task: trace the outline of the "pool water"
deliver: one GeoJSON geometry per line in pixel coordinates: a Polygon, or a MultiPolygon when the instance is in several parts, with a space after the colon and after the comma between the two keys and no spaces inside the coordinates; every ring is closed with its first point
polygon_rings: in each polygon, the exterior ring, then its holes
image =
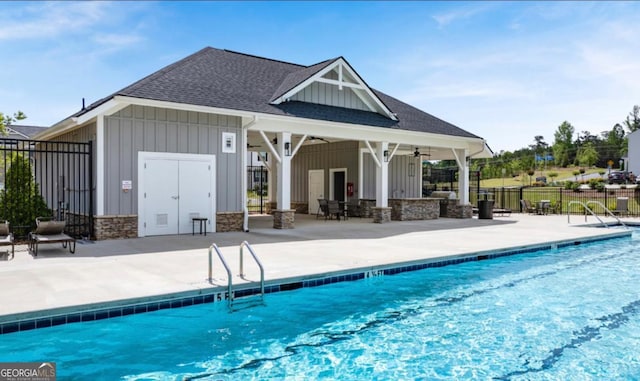
{"type": "Polygon", "coordinates": [[[208,304],[0,335],[0,361],[56,361],[59,379],[100,380],[447,380],[455,379],[502,380],[640,380],[640,272],[639,232],[630,237],[437,268],[267,295],[267,305],[228,313],[224,303],[208,304]]]}

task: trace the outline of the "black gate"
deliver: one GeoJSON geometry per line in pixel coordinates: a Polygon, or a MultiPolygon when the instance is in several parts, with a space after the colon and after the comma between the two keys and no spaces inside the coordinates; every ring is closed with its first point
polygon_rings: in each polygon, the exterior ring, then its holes
{"type": "Polygon", "coordinates": [[[247,206],[249,214],[264,214],[267,210],[266,205],[268,201],[268,170],[263,166],[247,166],[247,206]]]}
{"type": "Polygon", "coordinates": [[[78,238],[93,238],[93,177],[92,146],[91,142],[85,143],[8,139],[0,139],[0,219],[8,221],[14,236],[24,238],[35,226],[35,218],[44,217],[66,222],[65,233],[78,238]]]}

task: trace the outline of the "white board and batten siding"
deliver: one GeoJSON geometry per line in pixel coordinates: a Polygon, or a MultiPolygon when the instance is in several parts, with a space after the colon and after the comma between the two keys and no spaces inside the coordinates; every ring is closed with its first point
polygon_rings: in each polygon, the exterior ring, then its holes
{"type": "MultiPolygon", "coordinates": [[[[388,192],[389,198],[420,198],[422,193],[421,187],[422,177],[421,165],[420,160],[412,155],[394,155],[388,165],[388,192]],[[413,176],[410,175],[410,169],[412,170],[413,176]],[[408,163],[414,163],[411,167],[408,163]]],[[[376,199],[375,188],[376,165],[369,152],[364,152],[362,156],[363,164],[363,192],[361,198],[366,199],[376,199]]]]}
{"type": "MultiPolygon", "coordinates": [[[[338,168],[346,168],[347,177],[344,182],[357,184],[358,180],[358,141],[347,141],[345,142],[315,144],[301,147],[292,162],[292,179],[297,179],[291,183],[291,200],[298,202],[309,202],[309,170],[324,170],[323,189],[323,194],[326,199],[330,194],[330,170],[338,168]]],[[[317,199],[314,204],[310,205],[310,211],[316,212],[312,209],[317,203],[317,199]]],[[[360,195],[354,194],[354,198],[360,195]]]]}
{"type": "Polygon", "coordinates": [[[354,92],[350,87],[344,87],[340,91],[337,86],[319,82],[315,82],[302,90],[291,97],[290,100],[327,105],[331,106],[362,110],[367,111],[371,111],[354,92]]]}
{"type": "Polygon", "coordinates": [[[104,135],[105,139],[105,190],[104,209],[105,215],[127,215],[138,214],[139,205],[138,188],[141,179],[139,175],[139,156],[141,152],[154,153],[184,154],[186,158],[192,155],[215,156],[215,166],[213,170],[216,180],[212,198],[215,203],[212,208],[218,212],[235,211],[242,211],[242,177],[244,173],[241,157],[241,121],[238,117],[142,106],[129,106],[115,114],[105,117],[104,135]],[[224,133],[235,133],[235,153],[222,152],[222,135],[224,133]],[[124,193],[122,181],[131,181],[132,190],[124,193]]]}

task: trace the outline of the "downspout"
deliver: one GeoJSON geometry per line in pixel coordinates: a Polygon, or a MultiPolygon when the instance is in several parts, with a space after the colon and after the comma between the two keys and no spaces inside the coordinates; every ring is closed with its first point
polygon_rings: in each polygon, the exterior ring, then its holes
{"type": "Polygon", "coordinates": [[[248,133],[248,129],[256,123],[259,117],[254,116],[252,121],[251,121],[242,127],[242,141],[241,143],[242,147],[241,151],[242,153],[241,157],[242,177],[242,197],[241,197],[243,208],[243,232],[249,232],[248,220],[249,214],[247,204],[247,151],[248,133]]]}

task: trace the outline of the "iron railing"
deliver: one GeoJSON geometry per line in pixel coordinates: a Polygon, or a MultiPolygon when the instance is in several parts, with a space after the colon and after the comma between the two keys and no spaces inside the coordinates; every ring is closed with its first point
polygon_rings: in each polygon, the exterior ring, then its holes
{"type": "MultiPolygon", "coordinates": [[[[557,205],[556,213],[564,213],[581,214],[585,212],[579,203],[570,203],[576,201],[584,204],[590,201],[597,201],[603,204],[607,209],[616,210],[617,199],[625,196],[628,200],[627,207],[627,214],[631,216],[640,216],[640,188],[607,188],[601,191],[590,189],[569,190],[562,187],[513,187],[509,188],[480,188],[480,199],[484,199],[485,195],[494,200],[494,207],[507,208],[515,212],[522,212],[520,200],[529,200],[533,204],[543,200],[549,200],[553,205],[557,205]]],[[[478,194],[476,189],[470,189],[470,203],[477,206],[478,194]]],[[[607,211],[596,206],[593,211],[600,215],[606,215],[607,211]]]]}
{"type": "Polygon", "coordinates": [[[9,220],[11,230],[16,237],[25,237],[35,226],[35,217],[48,217],[66,222],[65,233],[78,238],[93,237],[93,216],[94,208],[92,143],[63,142],[9,139],[0,139],[0,219],[9,220]]]}

